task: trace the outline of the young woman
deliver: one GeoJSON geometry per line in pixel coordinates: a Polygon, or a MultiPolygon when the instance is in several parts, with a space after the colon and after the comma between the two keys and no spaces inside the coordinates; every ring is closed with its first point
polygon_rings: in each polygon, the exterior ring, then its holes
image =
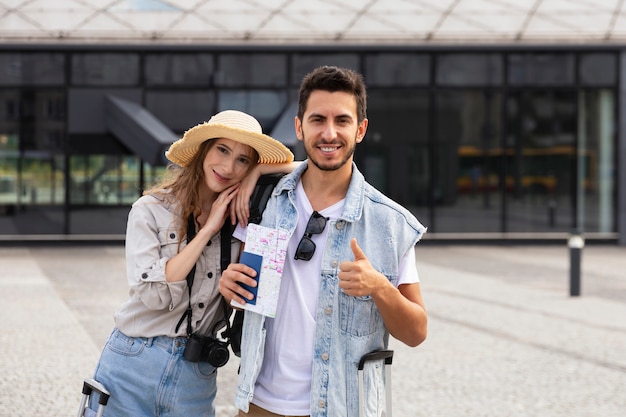
{"type": "MultiPolygon", "coordinates": [[[[134,416],[214,416],[217,367],[222,366],[218,333],[224,326],[230,312],[218,290],[218,282],[221,276],[220,257],[220,230],[225,222],[235,223],[235,200],[242,180],[247,191],[262,173],[291,172],[293,155],[283,144],[262,133],[261,127],[254,117],[238,111],[228,110],[216,114],[209,121],[191,128],[166,151],[167,158],[175,164],[169,167],[169,176],[160,184],[148,191],[134,203],[129,213],[126,236],[126,262],[130,297],[115,314],[115,326],[103,350],[95,371],[95,378],[112,393],[105,412],[107,417],[134,416]],[[217,358],[205,354],[217,351],[217,358]]],[[[232,240],[231,254],[233,262],[239,254],[237,241],[232,240]]],[[[98,409],[92,400],[91,409],[98,409]]]]}

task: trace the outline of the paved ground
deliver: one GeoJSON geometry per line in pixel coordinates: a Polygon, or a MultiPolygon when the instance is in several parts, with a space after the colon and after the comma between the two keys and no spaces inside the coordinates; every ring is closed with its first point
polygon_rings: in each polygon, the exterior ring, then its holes
{"type": "MultiPolygon", "coordinates": [[[[472,417],[476,416],[621,417],[626,416],[626,248],[587,245],[582,254],[582,294],[578,297],[569,297],[569,252],[565,246],[445,246],[422,244],[417,252],[424,296],[430,316],[428,340],[413,350],[392,341],[395,356],[392,368],[394,417],[472,417]]],[[[0,417],[76,415],[83,378],[90,375],[106,338],[112,327],[112,313],[126,297],[123,250],[120,246],[0,248],[0,417]]],[[[219,372],[218,416],[231,416],[237,360],[233,360],[219,372]]]]}

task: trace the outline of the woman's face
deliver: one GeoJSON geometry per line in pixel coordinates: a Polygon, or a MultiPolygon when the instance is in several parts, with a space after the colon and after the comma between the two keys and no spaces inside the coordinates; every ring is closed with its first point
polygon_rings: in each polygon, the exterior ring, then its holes
{"type": "Polygon", "coordinates": [[[242,180],[256,162],[255,158],[256,154],[251,146],[245,145],[233,140],[224,138],[218,138],[208,151],[204,159],[203,166],[204,176],[206,185],[210,190],[218,193],[242,180]]]}

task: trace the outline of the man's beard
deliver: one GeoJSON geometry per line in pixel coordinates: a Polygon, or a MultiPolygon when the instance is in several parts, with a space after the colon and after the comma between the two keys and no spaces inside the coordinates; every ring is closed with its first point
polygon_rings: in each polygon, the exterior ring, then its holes
{"type": "Polygon", "coordinates": [[[356,143],[356,137],[351,147],[345,156],[340,162],[330,165],[328,164],[324,165],[320,162],[314,159],[311,155],[312,154],[307,147],[305,137],[303,132],[302,134],[302,139],[304,146],[305,153],[307,156],[308,160],[312,163],[318,168],[323,171],[334,171],[339,169],[352,159],[355,151],[356,143]]]}

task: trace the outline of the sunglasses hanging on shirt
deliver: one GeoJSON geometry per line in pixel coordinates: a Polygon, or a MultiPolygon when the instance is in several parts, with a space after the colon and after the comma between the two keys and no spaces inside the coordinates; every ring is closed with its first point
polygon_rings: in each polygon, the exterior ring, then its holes
{"type": "Polygon", "coordinates": [[[326,225],[328,219],[316,211],[314,211],[309,219],[304,233],[297,247],[294,259],[299,260],[309,261],[312,257],[316,249],[316,245],[311,238],[313,235],[322,233],[326,225]]]}

